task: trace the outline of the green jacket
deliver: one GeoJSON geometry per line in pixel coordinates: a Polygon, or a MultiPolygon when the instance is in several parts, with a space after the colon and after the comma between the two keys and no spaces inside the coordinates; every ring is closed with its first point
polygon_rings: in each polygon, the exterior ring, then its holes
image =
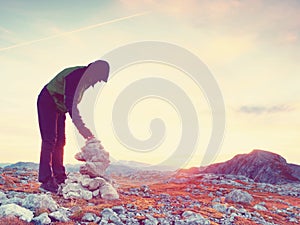
{"type": "Polygon", "coordinates": [[[66,105],[66,91],[65,93],[66,80],[65,78],[71,73],[75,70],[80,68],[84,68],[86,66],[76,66],[74,67],[66,68],[58,74],[48,83],[46,87],[53,98],[59,111],[63,112],[64,113],[68,112],[68,109],[66,105]]]}

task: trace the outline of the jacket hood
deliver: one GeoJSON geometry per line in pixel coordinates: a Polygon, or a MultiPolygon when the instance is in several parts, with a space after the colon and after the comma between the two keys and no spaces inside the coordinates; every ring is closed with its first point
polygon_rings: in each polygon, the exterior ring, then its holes
{"type": "Polygon", "coordinates": [[[83,76],[87,78],[85,79],[91,79],[97,81],[102,81],[107,82],[109,75],[109,66],[108,62],[101,60],[97,60],[97,61],[90,63],[87,67],[85,72],[83,76]]]}

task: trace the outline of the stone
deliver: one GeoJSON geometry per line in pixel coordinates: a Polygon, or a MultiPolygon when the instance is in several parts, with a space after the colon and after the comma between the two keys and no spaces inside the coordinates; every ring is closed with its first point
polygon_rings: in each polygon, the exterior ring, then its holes
{"type": "Polygon", "coordinates": [[[58,209],[58,205],[54,199],[49,195],[45,194],[29,194],[23,201],[22,206],[33,211],[37,210],[38,209],[46,209],[50,210],[50,212],[56,211],[58,209]]]}
{"type": "Polygon", "coordinates": [[[91,191],[85,189],[78,183],[69,183],[65,185],[62,190],[63,196],[66,199],[81,198],[87,200],[88,200],[92,199],[93,195],[91,191]]]}
{"type": "Polygon", "coordinates": [[[86,162],[84,165],[80,166],[80,173],[88,175],[93,178],[98,177],[104,176],[105,175],[105,171],[108,166],[108,164],[101,162],[86,162]]]}
{"type": "Polygon", "coordinates": [[[91,191],[87,190],[84,190],[84,188],[81,192],[81,194],[80,194],[83,199],[87,200],[91,200],[93,196],[93,193],[91,191]]]}
{"type": "Polygon", "coordinates": [[[1,174],[0,176],[0,185],[4,185],[6,182],[3,176],[1,174]]]}
{"type": "Polygon", "coordinates": [[[0,206],[0,217],[13,216],[18,217],[18,218],[27,222],[31,222],[31,221],[33,218],[33,212],[32,212],[29,210],[18,205],[11,203],[13,204],[8,204],[0,206]]]}
{"type": "Polygon", "coordinates": [[[235,213],[232,213],[230,216],[229,221],[232,223],[234,223],[235,217],[239,216],[235,213]]]}
{"type": "Polygon", "coordinates": [[[57,221],[62,222],[68,222],[69,220],[69,219],[65,212],[61,211],[56,211],[51,213],[50,212],[49,217],[57,221]]]}
{"type": "Polygon", "coordinates": [[[77,153],[75,156],[76,159],[80,161],[85,161],[86,163],[80,167],[80,173],[82,174],[86,174],[93,178],[95,177],[99,177],[104,176],[105,172],[105,171],[109,165],[110,162],[109,157],[109,153],[105,151],[103,146],[102,146],[100,141],[99,141],[95,140],[91,140],[86,142],[86,145],[81,148],[81,152],[77,153]]]}
{"type": "Polygon", "coordinates": [[[258,204],[257,203],[254,207],[254,209],[262,211],[267,211],[267,208],[265,206],[258,204]]]}
{"type": "Polygon", "coordinates": [[[81,198],[81,195],[77,192],[67,192],[63,194],[63,197],[66,199],[72,199],[81,198]]]}
{"type": "Polygon", "coordinates": [[[2,202],[7,200],[7,198],[6,194],[1,191],[0,192],[0,204],[1,206],[2,202]]]}
{"type": "Polygon", "coordinates": [[[101,213],[101,215],[103,218],[108,220],[109,219],[111,215],[116,215],[116,213],[110,208],[104,208],[101,213]]]}
{"type": "Polygon", "coordinates": [[[235,189],[233,190],[225,196],[225,201],[228,202],[244,203],[249,204],[253,201],[253,198],[248,192],[237,189],[235,189]]]}
{"type": "Polygon", "coordinates": [[[85,176],[84,178],[83,176],[81,180],[80,178],[80,182],[83,187],[88,187],[90,182],[93,180],[93,178],[92,180],[89,176],[85,176]]]}
{"type": "Polygon", "coordinates": [[[124,214],[126,210],[125,209],[123,206],[114,206],[113,205],[112,210],[118,214],[124,214]]]}
{"type": "Polygon", "coordinates": [[[84,222],[95,222],[97,218],[97,215],[93,213],[85,213],[81,220],[84,222]]]}
{"type": "Polygon", "coordinates": [[[112,200],[119,199],[119,196],[117,192],[112,186],[112,185],[108,183],[104,183],[106,184],[102,186],[99,190],[100,190],[101,198],[108,200],[112,200]]]}
{"type": "Polygon", "coordinates": [[[226,213],[227,209],[226,205],[222,204],[215,204],[211,207],[216,210],[217,210],[217,211],[222,213],[226,213]]]}
{"type": "Polygon", "coordinates": [[[100,192],[100,190],[98,189],[92,192],[93,197],[95,197],[99,196],[100,192]]]}
{"type": "Polygon", "coordinates": [[[79,192],[82,188],[82,186],[78,183],[67,183],[63,188],[63,193],[72,192],[79,192]]]}
{"type": "Polygon", "coordinates": [[[22,206],[22,205],[24,201],[25,200],[18,197],[11,197],[13,198],[8,198],[0,201],[2,205],[9,204],[13,203],[18,205],[21,206],[22,206]]]}
{"type": "Polygon", "coordinates": [[[195,217],[196,215],[196,213],[192,211],[186,211],[182,213],[182,217],[186,218],[195,217]]]}
{"type": "Polygon", "coordinates": [[[102,178],[98,177],[95,178],[90,180],[90,182],[88,184],[88,189],[91,191],[93,191],[104,185],[105,185],[106,181],[102,178]]]}
{"type": "Polygon", "coordinates": [[[109,153],[105,151],[103,146],[102,146],[100,142],[96,143],[96,142],[93,143],[87,142],[86,145],[81,148],[81,152],[77,153],[75,156],[76,159],[80,161],[99,162],[107,162],[108,164],[110,163],[109,158],[109,153]]]}
{"type": "Polygon", "coordinates": [[[49,218],[48,213],[44,212],[46,213],[43,213],[36,217],[34,217],[32,221],[33,221],[35,225],[42,225],[49,224],[51,223],[51,219],[49,218]]]}
{"type": "Polygon", "coordinates": [[[209,225],[210,223],[210,221],[204,218],[201,214],[193,212],[194,211],[186,211],[182,213],[182,217],[184,218],[183,224],[200,224],[207,225],[205,224],[209,225]]]}
{"type": "Polygon", "coordinates": [[[123,225],[123,224],[120,219],[116,214],[114,214],[110,216],[109,219],[112,223],[113,221],[113,224],[118,225],[123,225]]]}
{"type": "Polygon", "coordinates": [[[80,174],[81,173],[69,173],[66,180],[65,179],[65,184],[72,183],[77,183],[81,182],[81,180],[87,177],[88,177],[88,176],[80,174]]]}

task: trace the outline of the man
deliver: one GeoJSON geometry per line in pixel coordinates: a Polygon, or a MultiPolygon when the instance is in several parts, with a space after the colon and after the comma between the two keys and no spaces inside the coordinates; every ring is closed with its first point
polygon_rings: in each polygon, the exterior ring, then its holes
{"type": "Polygon", "coordinates": [[[79,113],[77,106],[81,99],[85,90],[91,86],[93,86],[99,81],[107,82],[109,74],[109,65],[106,61],[98,60],[86,66],[81,66],[66,68],[53,78],[42,90],[38,97],[37,103],[39,124],[42,142],[40,157],[39,174],[38,178],[41,183],[40,189],[56,193],[58,189],[58,185],[65,182],[66,177],[65,168],[63,162],[65,139],[65,121],[67,111],[71,117],[74,124],[82,136],[87,140],[93,139],[95,137],[92,133],[85,125],[79,113]]]}

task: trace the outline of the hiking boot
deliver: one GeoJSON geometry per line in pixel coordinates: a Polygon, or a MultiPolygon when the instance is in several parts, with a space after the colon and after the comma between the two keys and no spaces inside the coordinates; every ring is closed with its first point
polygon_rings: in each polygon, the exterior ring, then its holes
{"type": "Polygon", "coordinates": [[[42,191],[48,192],[48,191],[56,194],[58,190],[58,186],[54,179],[52,178],[50,179],[46,182],[41,184],[39,189],[42,191]]]}
{"type": "Polygon", "coordinates": [[[57,178],[59,179],[55,179],[57,184],[60,185],[65,183],[65,178],[57,178]]]}

